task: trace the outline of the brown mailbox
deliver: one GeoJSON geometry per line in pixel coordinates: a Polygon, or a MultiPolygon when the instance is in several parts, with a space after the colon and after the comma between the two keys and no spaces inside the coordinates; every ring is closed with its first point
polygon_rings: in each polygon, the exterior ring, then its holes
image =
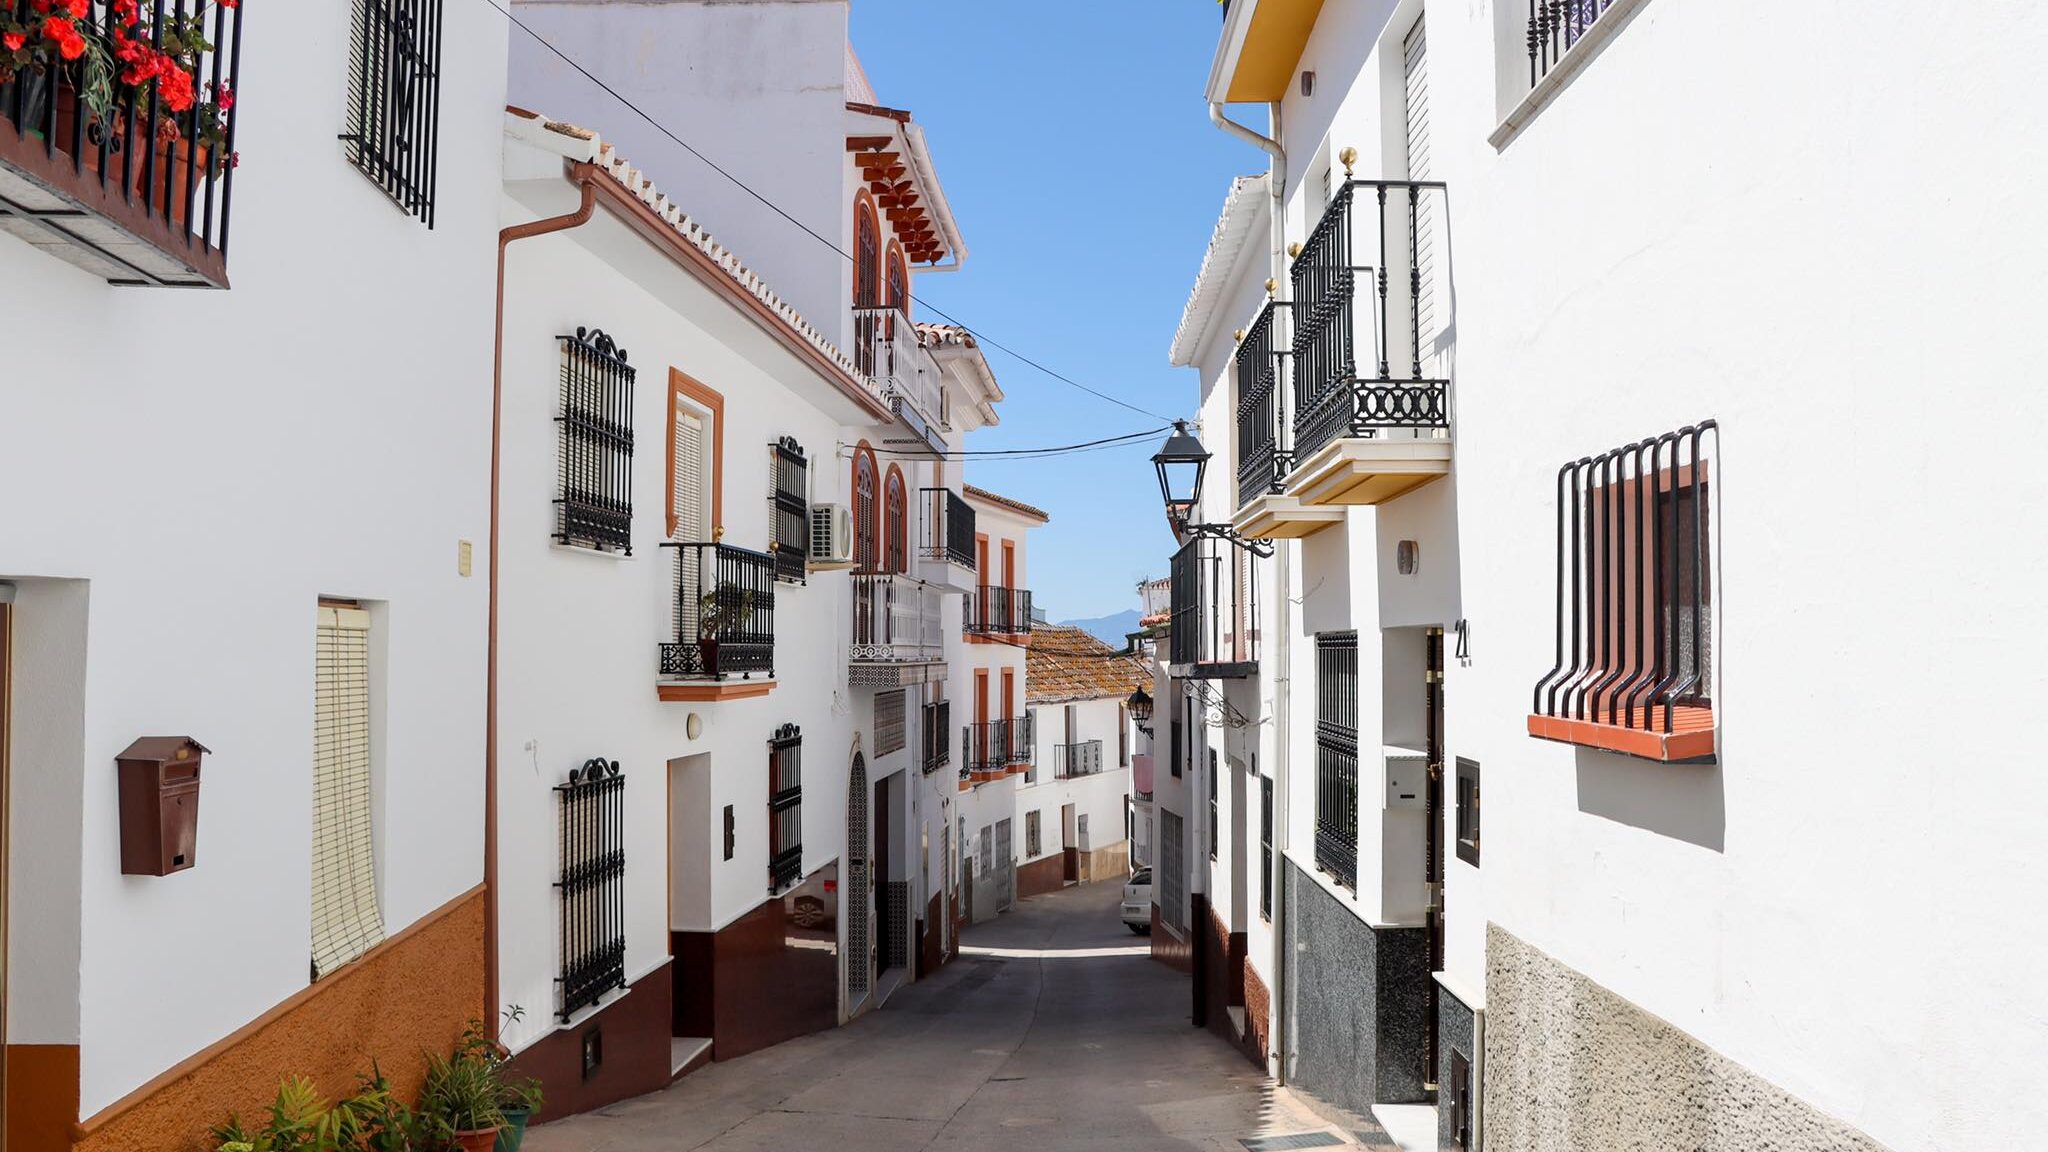
{"type": "Polygon", "coordinates": [[[163,876],[192,867],[195,861],[201,757],[209,750],[187,736],[139,738],[117,757],[119,775],[120,845],[123,874],[163,876]]]}

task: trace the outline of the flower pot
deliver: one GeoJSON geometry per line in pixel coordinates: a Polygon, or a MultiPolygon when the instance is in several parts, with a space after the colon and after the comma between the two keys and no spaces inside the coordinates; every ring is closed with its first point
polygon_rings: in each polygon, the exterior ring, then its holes
{"type": "Polygon", "coordinates": [[[453,1134],[454,1147],[464,1152],[491,1152],[502,1128],[495,1127],[486,1129],[458,1131],[453,1134]]]}
{"type": "MultiPolygon", "coordinates": [[[[99,138],[104,135],[107,145],[106,168],[118,191],[118,181],[121,164],[120,154],[124,143],[123,134],[95,117],[87,109],[88,122],[79,137],[80,158],[85,171],[97,174],[101,169],[99,138]]],[[[67,82],[60,82],[57,87],[54,126],[54,142],[60,152],[69,154],[81,111],[75,86],[67,82]]]]}
{"type": "Polygon", "coordinates": [[[504,1127],[499,1129],[495,1141],[494,1152],[520,1152],[526,1128],[532,1114],[530,1110],[522,1108],[506,1108],[502,1110],[506,1122],[504,1127]]]}
{"type": "MultiPolygon", "coordinates": [[[[163,218],[166,196],[170,206],[170,218],[176,226],[188,226],[187,191],[193,196],[192,211],[203,214],[205,210],[203,199],[205,182],[213,161],[212,148],[202,146],[188,168],[188,158],[193,155],[194,145],[182,137],[166,139],[160,136],[155,139],[154,170],[139,156],[135,162],[134,178],[137,193],[145,199],[153,217],[163,218]]],[[[116,163],[110,154],[109,165],[116,163]]]]}
{"type": "Polygon", "coordinates": [[[700,637],[698,644],[702,671],[707,675],[716,675],[718,671],[719,640],[714,637],[700,637]]]}

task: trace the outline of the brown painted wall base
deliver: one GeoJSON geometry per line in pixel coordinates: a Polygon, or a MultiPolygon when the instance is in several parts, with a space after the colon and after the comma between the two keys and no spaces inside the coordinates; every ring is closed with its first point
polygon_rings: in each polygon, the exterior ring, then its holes
{"type": "Polygon", "coordinates": [[[798,1036],[835,1027],[838,1022],[839,957],[835,916],[837,867],[824,869],[789,894],[769,900],[718,932],[672,932],[674,996],[674,1035],[711,1038],[714,1060],[725,1061],[798,1036]],[[812,921],[807,927],[796,924],[798,916],[812,921]]]}
{"type": "Polygon", "coordinates": [[[1244,1046],[1248,1056],[1261,1068],[1265,1067],[1270,1044],[1271,1006],[1271,993],[1255,969],[1247,963],[1243,966],[1244,982],[1244,1002],[1247,1024],[1247,1033],[1244,1046]]]}
{"type": "Polygon", "coordinates": [[[935,893],[928,902],[924,915],[918,922],[919,940],[919,959],[918,976],[922,977],[936,972],[945,961],[946,955],[941,945],[944,895],[935,893]]]}
{"type": "Polygon", "coordinates": [[[1240,1050],[1255,1063],[1263,1067],[1265,1052],[1264,1004],[1261,1004],[1261,1018],[1254,1027],[1251,1008],[1252,984],[1258,984],[1258,996],[1263,1002],[1265,989],[1247,962],[1248,936],[1242,932],[1229,932],[1219,916],[1210,908],[1208,915],[1208,931],[1203,933],[1205,989],[1208,1029],[1240,1050]],[[1244,1008],[1245,1034],[1239,1035],[1230,1008],[1244,1008]]]}
{"type": "MultiPolygon", "coordinates": [[[[331,1098],[352,1089],[356,1073],[368,1071],[374,1059],[400,1092],[411,1100],[424,1076],[424,1052],[450,1050],[466,1023],[483,1015],[483,891],[480,886],[438,909],[363,957],[72,1128],[66,1143],[12,1138],[21,1096],[9,1093],[10,1152],[49,1152],[69,1146],[93,1152],[150,1152],[199,1146],[208,1128],[234,1112],[253,1117],[267,1107],[283,1077],[306,1074],[331,1098]]],[[[75,1116],[78,1097],[76,1053],[73,1049],[68,1089],[69,1107],[75,1116]]]]}
{"type": "Polygon", "coordinates": [[[555,1031],[518,1053],[512,1064],[515,1076],[539,1078],[546,1098],[541,1120],[551,1120],[583,1112],[664,1087],[671,1080],[672,960],[628,987],[623,995],[615,995],[596,1013],[573,1028],[555,1031]],[[602,1060],[586,1077],[583,1065],[585,1043],[594,1037],[602,1060]]]}
{"type": "Polygon", "coordinates": [[[1157,904],[1152,907],[1152,926],[1150,938],[1151,958],[1183,973],[1193,973],[1193,958],[1191,945],[1188,941],[1176,938],[1170,930],[1162,923],[1157,904]]]}
{"type": "Polygon", "coordinates": [[[1019,866],[1016,871],[1017,891],[1019,898],[1028,898],[1059,890],[1065,885],[1063,853],[1055,853],[1019,866]]]}

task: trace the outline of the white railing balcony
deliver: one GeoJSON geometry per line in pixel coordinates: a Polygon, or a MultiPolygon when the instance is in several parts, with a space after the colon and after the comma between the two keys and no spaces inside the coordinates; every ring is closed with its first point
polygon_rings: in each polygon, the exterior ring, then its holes
{"type": "Polygon", "coordinates": [[[949,422],[941,380],[936,365],[918,342],[915,328],[908,315],[895,307],[871,306],[854,308],[854,357],[856,365],[908,426],[923,440],[935,441],[940,430],[949,422]]]}
{"type": "Polygon", "coordinates": [[[854,668],[852,679],[862,685],[912,683],[932,678],[931,666],[943,667],[944,645],[940,611],[942,596],[938,588],[900,573],[856,573],[853,577],[853,630],[849,658],[854,668]],[[915,668],[918,674],[901,671],[915,668]]]}

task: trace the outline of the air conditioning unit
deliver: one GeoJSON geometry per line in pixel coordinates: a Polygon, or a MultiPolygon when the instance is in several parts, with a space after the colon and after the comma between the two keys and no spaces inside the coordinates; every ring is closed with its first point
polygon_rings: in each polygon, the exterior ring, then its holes
{"type": "Polygon", "coordinates": [[[854,566],[852,522],[848,508],[844,504],[814,504],[810,510],[809,569],[814,570],[848,569],[854,566]]]}

